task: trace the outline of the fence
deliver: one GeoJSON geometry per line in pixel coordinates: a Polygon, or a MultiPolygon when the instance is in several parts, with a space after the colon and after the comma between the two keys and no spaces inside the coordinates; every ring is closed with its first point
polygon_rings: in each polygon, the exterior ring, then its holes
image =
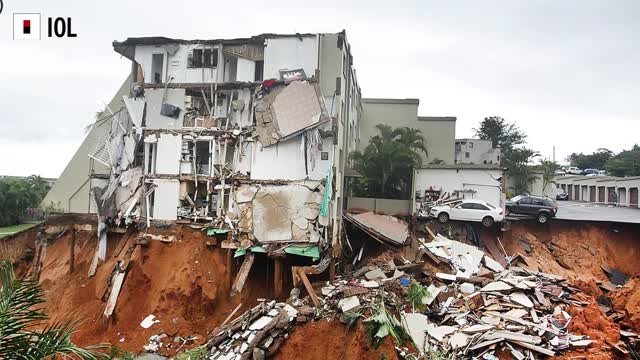
{"type": "Polygon", "coordinates": [[[385,199],[377,198],[349,197],[347,201],[347,209],[363,209],[389,215],[410,215],[410,200],[385,199]]]}

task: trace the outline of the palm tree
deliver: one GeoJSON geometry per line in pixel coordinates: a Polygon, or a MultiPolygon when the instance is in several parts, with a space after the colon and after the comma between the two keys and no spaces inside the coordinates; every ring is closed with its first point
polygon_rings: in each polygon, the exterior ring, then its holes
{"type": "Polygon", "coordinates": [[[523,148],[516,148],[511,151],[509,158],[504,160],[507,168],[506,174],[513,179],[513,184],[512,189],[516,195],[529,192],[530,185],[537,179],[530,164],[532,163],[534,159],[540,156],[540,154],[531,149],[523,148]]]}
{"type": "Polygon", "coordinates": [[[380,124],[375,127],[380,133],[371,138],[368,145],[362,152],[358,151],[352,152],[350,156],[356,170],[364,177],[357,188],[362,195],[387,198],[409,198],[412,173],[414,167],[421,165],[422,159],[420,151],[426,152],[426,141],[419,130],[405,127],[394,129],[388,125],[380,124]]]}
{"type": "Polygon", "coordinates": [[[106,347],[101,345],[82,348],[75,345],[71,342],[71,336],[77,327],[79,323],[76,321],[46,325],[47,316],[39,305],[44,303],[43,292],[34,279],[15,279],[12,263],[5,261],[0,262],[0,280],[2,284],[0,291],[0,359],[42,359],[49,358],[53,359],[62,358],[95,360],[100,359],[108,359],[108,355],[95,351],[106,347]]]}

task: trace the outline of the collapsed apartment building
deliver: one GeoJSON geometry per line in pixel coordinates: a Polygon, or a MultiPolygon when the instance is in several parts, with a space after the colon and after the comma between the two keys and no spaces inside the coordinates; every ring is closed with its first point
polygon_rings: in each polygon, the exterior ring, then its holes
{"type": "Polygon", "coordinates": [[[348,154],[356,147],[361,104],[361,92],[357,82],[350,48],[344,32],[331,34],[260,35],[249,38],[222,40],[182,40],[159,37],[131,38],[113,44],[114,50],[132,62],[131,73],[113,100],[98,118],[82,146],[43,203],[55,203],[57,198],[70,199],[62,204],[64,211],[97,213],[99,244],[92,269],[105,257],[107,232],[135,223],[150,225],[171,222],[185,222],[203,225],[212,234],[229,234],[226,247],[265,252],[273,251],[271,244],[301,245],[294,253],[303,253],[314,259],[331,257],[331,248],[339,252],[345,167],[348,154]],[[73,204],[69,194],[82,194],[77,204],[73,204]],[[82,167],[89,171],[84,180],[82,167]]]}

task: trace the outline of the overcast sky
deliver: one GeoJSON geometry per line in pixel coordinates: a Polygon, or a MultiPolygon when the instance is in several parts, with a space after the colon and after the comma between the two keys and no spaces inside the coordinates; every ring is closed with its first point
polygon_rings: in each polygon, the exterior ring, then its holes
{"type": "Polygon", "coordinates": [[[570,152],[591,152],[603,146],[617,152],[640,141],[640,1],[512,1],[404,1],[259,1],[225,1],[113,0],[109,1],[63,0],[4,0],[4,9],[0,18],[0,174],[58,177],[85,136],[84,128],[93,121],[94,115],[113,95],[130,71],[130,62],[113,51],[111,41],[137,36],[162,36],[184,38],[222,38],[245,37],[262,33],[335,32],[346,29],[364,97],[420,98],[419,116],[457,116],[456,137],[472,137],[473,129],[485,116],[499,115],[516,124],[529,136],[528,145],[550,158],[555,144],[557,160],[563,160],[570,152]],[[42,12],[44,25],[46,17],[71,17],[76,39],[47,39],[36,41],[12,41],[12,12],[42,12]]]}

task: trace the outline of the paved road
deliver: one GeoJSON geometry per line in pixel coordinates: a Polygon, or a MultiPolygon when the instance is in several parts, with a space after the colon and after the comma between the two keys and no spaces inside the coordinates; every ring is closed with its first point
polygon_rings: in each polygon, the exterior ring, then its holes
{"type": "MultiPolygon", "coordinates": [[[[617,207],[580,202],[570,201],[557,201],[559,209],[555,218],[565,220],[590,221],[603,221],[629,223],[640,223],[640,209],[636,209],[624,207],[617,207]]],[[[520,220],[530,218],[525,216],[511,215],[506,218],[509,220],[520,220]]]]}
{"type": "Polygon", "coordinates": [[[640,209],[636,209],[624,207],[616,207],[605,205],[592,204],[580,202],[568,201],[557,201],[559,209],[558,208],[557,219],[574,220],[605,221],[632,223],[640,223],[640,209]]]}

